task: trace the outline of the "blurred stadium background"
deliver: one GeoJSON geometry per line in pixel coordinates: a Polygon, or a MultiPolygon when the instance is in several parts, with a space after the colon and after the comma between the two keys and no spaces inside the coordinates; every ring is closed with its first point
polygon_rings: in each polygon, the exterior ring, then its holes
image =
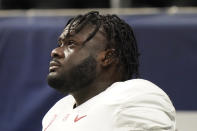
{"type": "Polygon", "coordinates": [[[50,52],[57,44],[57,39],[63,28],[68,18],[78,14],[85,13],[91,10],[98,10],[103,14],[109,13],[112,14],[117,14],[132,26],[138,42],[141,55],[141,65],[140,69],[142,78],[150,80],[159,86],[170,96],[177,111],[177,127],[178,131],[197,131],[197,94],[197,68],[197,12],[197,0],[93,0],[34,0],[0,0],[0,81],[1,85],[0,98],[0,131],[36,131],[41,130],[41,124],[42,118],[52,105],[63,96],[47,86],[46,77],[48,70],[48,65],[50,58],[50,52]]]}

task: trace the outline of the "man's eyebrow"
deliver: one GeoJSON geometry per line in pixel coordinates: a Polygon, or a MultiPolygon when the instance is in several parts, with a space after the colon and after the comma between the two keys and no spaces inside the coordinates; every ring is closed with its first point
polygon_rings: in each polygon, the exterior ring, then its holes
{"type": "Polygon", "coordinates": [[[61,43],[65,41],[65,39],[60,37],[59,37],[57,41],[59,44],[63,44],[61,43]]]}
{"type": "Polygon", "coordinates": [[[59,36],[58,41],[64,41],[67,36],[68,35],[66,35],[63,33],[59,36]]]}

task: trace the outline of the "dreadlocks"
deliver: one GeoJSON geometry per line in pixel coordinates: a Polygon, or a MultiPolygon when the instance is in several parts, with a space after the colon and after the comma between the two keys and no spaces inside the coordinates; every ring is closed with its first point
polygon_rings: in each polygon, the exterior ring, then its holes
{"type": "Polygon", "coordinates": [[[87,13],[84,15],[79,15],[75,18],[71,18],[66,25],[69,26],[68,29],[68,34],[67,36],[76,34],[77,33],[86,25],[88,24],[92,24],[96,26],[94,30],[83,43],[85,43],[91,39],[92,39],[99,29],[101,27],[103,28],[106,33],[107,36],[106,36],[109,41],[110,45],[107,45],[108,48],[114,48],[116,52],[116,54],[124,68],[125,72],[124,71],[125,76],[124,80],[130,79],[134,77],[139,77],[139,58],[138,60],[139,55],[136,40],[131,27],[123,20],[121,19],[116,15],[100,15],[98,11],[94,11],[87,13]],[[74,29],[74,34],[73,32],[74,29]]]}

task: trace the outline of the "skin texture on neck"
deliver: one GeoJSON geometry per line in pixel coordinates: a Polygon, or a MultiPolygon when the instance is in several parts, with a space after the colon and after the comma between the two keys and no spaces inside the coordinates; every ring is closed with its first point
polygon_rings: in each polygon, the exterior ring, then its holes
{"type": "Polygon", "coordinates": [[[122,76],[121,75],[117,75],[116,71],[117,72],[119,70],[117,66],[115,67],[116,66],[112,67],[108,70],[103,70],[100,74],[89,86],[84,88],[80,90],[75,92],[71,92],[70,94],[74,97],[76,102],[76,106],[78,106],[82,104],[88,100],[99,94],[105,90],[114,83],[121,80],[122,76]]]}

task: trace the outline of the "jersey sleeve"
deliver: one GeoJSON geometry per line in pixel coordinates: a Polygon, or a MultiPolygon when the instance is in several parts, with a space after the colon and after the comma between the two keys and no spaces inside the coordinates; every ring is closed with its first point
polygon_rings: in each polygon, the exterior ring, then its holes
{"type": "Polygon", "coordinates": [[[121,104],[120,108],[115,117],[115,127],[117,131],[175,131],[175,110],[168,96],[159,88],[155,85],[151,83],[142,81],[138,84],[139,80],[137,83],[130,83],[132,89],[130,91],[126,90],[125,94],[127,94],[124,96],[127,96],[121,104]]]}

